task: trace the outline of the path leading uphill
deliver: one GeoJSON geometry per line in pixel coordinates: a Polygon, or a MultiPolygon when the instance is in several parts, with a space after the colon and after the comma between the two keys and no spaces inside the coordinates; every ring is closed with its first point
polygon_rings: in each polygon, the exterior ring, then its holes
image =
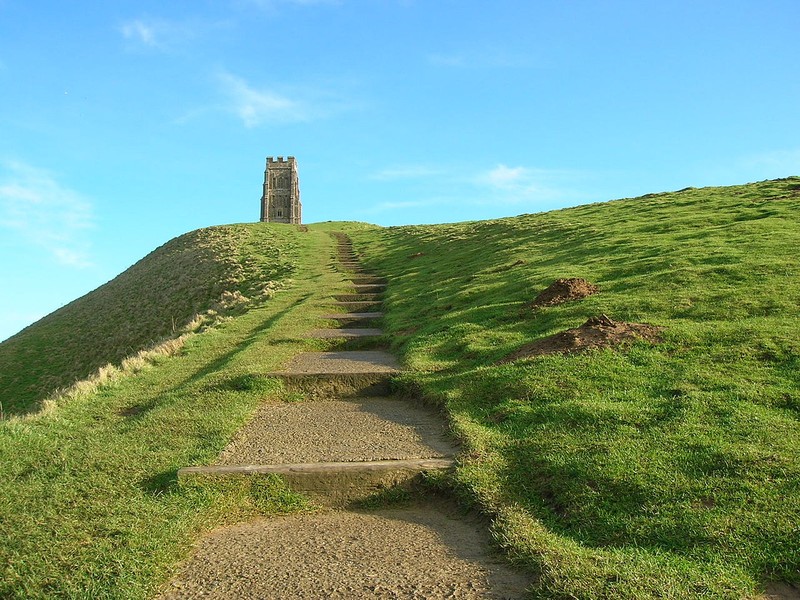
{"type": "Polygon", "coordinates": [[[311,514],[275,516],[217,530],[202,540],[191,557],[160,598],[523,598],[529,579],[508,567],[492,554],[484,526],[466,518],[445,501],[423,498],[412,506],[366,510],[352,509],[353,502],[397,486],[413,489],[422,472],[453,468],[454,446],[439,415],[424,406],[389,396],[389,379],[401,369],[395,358],[383,350],[363,348],[381,339],[379,302],[386,283],[380,278],[364,273],[347,237],[338,234],[336,264],[352,290],[331,296],[330,312],[320,318],[339,327],[308,329],[307,337],[356,340],[360,349],[300,354],[273,376],[282,378],[287,388],[303,394],[304,402],[264,404],[212,465],[183,468],[180,478],[201,474],[217,475],[279,473],[294,490],[308,494],[323,508],[311,514]]]}

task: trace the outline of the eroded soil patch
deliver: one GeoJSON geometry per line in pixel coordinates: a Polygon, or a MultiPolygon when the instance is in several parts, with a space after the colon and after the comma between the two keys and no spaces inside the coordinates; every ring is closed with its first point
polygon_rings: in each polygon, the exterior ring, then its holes
{"type": "Polygon", "coordinates": [[[558,305],[570,301],[578,300],[598,292],[599,288],[595,285],[582,278],[563,278],[555,281],[545,289],[531,302],[527,306],[530,308],[537,308],[558,305]]]}
{"type": "Polygon", "coordinates": [[[577,353],[592,349],[613,347],[637,340],[644,340],[652,342],[657,342],[661,340],[662,327],[644,324],[620,322],[614,321],[605,315],[589,318],[581,327],[571,329],[534,341],[523,346],[500,361],[501,364],[520,359],[551,354],[577,353]]]}

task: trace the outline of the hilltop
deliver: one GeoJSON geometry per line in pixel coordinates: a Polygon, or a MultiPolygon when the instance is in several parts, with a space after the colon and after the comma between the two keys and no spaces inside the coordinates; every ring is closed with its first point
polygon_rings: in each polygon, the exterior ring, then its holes
{"type": "Polygon", "coordinates": [[[260,377],[302,350],[322,348],[320,341],[299,339],[303,324],[325,313],[318,294],[336,282],[328,264],[334,248],[328,231],[343,231],[350,237],[363,264],[389,281],[384,301],[386,341],[408,369],[395,381],[399,392],[421,397],[442,409],[463,449],[454,476],[431,482],[489,516],[497,542],[513,560],[538,576],[535,598],[753,598],[771,582],[800,582],[800,340],[800,177],[731,187],[691,189],[491,221],[384,228],[348,222],[297,227],[261,224],[229,226],[193,232],[165,245],[115,280],[0,344],[0,383],[6,412],[23,415],[54,391],[157,342],[190,331],[179,351],[96,387],[45,412],[0,422],[0,510],[3,539],[0,595],[23,598],[91,594],[95,597],[148,598],[203,530],[257,514],[298,509],[282,501],[281,489],[178,487],[177,468],[213,459],[265,398],[289,400],[272,380],[260,377]],[[588,323],[600,329],[622,324],[647,326],[652,333],[590,348],[564,344],[544,353],[526,351],[545,340],[582,338],[576,331],[588,323]],[[563,295],[541,293],[558,280],[581,281],[563,295]]]}

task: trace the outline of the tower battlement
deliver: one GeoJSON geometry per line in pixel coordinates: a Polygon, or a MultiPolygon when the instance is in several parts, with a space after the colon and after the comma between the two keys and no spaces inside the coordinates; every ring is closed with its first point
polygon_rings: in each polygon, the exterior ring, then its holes
{"type": "Polygon", "coordinates": [[[295,157],[289,155],[285,161],[283,156],[279,156],[276,160],[274,157],[267,157],[267,164],[278,163],[286,163],[295,162],[295,157]]]}
{"type": "Polygon", "coordinates": [[[302,208],[300,199],[299,178],[296,159],[292,155],[286,158],[279,156],[277,160],[273,157],[267,157],[261,201],[261,213],[260,222],[271,222],[301,224],[302,208]]]}

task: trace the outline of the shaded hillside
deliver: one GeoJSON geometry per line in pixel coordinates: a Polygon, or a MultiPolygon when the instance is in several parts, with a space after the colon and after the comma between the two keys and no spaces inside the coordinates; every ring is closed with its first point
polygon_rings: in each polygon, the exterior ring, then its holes
{"type": "Polygon", "coordinates": [[[397,227],[349,234],[370,268],[389,278],[384,325],[394,347],[413,371],[404,376],[407,385],[446,407],[465,446],[465,456],[453,482],[464,494],[496,516],[499,540],[509,552],[541,574],[541,598],[743,598],[762,590],[769,581],[800,581],[800,252],[800,177],[733,187],[690,189],[507,219],[446,225],[397,227]],[[566,295],[554,304],[533,302],[554,281],[579,279],[592,294],[566,295]],[[585,334],[588,327],[610,332],[622,323],[642,325],[655,335],[621,337],[585,334]],[[608,348],[582,349],[582,339],[599,340],[608,348]]]}
{"type": "Polygon", "coordinates": [[[248,298],[259,297],[271,283],[291,275],[296,263],[294,230],[259,224],[212,227],[187,233],[163,245],[108,283],[47,316],[0,345],[0,404],[7,415],[28,411],[53,392],[83,378],[108,363],[115,364],[160,340],[179,332],[199,313],[244,301],[240,294],[248,298]]]}

